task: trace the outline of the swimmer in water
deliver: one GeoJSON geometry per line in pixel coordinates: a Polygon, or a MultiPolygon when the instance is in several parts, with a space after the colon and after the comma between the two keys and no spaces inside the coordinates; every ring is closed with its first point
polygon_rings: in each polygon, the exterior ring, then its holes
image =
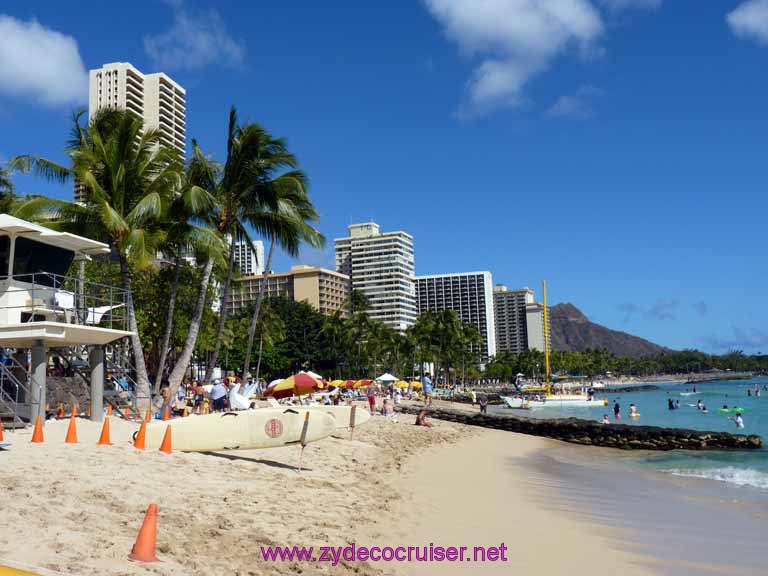
{"type": "Polygon", "coordinates": [[[734,417],[730,417],[729,419],[735,422],[737,428],[739,429],[743,429],[744,427],[744,421],[742,416],[741,413],[737,413],[734,417]]]}
{"type": "Polygon", "coordinates": [[[637,409],[635,405],[636,404],[631,403],[629,409],[629,416],[631,417],[635,417],[637,414],[637,409]]]}
{"type": "Polygon", "coordinates": [[[602,422],[604,424],[609,424],[610,422],[609,418],[607,414],[604,414],[602,422]]]}
{"type": "Polygon", "coordinates": [[[704,405],[703,404],[701,411],[706,414],[707,412],[708,414],[708,410],[706,406],[704,405]]]}
{"type": "Polygon", "coordinates": [[[615,402],[613,409],[614,413],[614,416],[616,420],[620,420],[621,419],[621,415],[620,406],[618,402],[615,402]]]}
{"type": "Polygon", "coordinates": [[[696,404],[697,410],[702,410],[702,403],[700,399],[699,399],[696,404]]]}

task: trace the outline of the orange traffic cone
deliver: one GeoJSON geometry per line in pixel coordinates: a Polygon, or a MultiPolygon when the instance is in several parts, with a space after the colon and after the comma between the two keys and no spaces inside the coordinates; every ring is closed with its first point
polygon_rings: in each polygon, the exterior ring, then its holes
{"type": "Polygon", "coordinates": [[[146,436],[146,421],[142,421],[140,428],[134,442],[134,448],[141,450],[145,450],[146,436]]]}
{"type": "Polygon", "coordinates": [[[112,445],[110,438],[110,418],[107,416],[104,421],[99,441],[98,441],[97,445],[112,445]]]}
{"type": "Polygon", "coordinates": [[[75,417],[79,416],[79,412],[78,405],[77,403],[73,404],[71,415],[75,417]]]}
{"type": "Polygon", "coordinates": [[[64,410],[63,403],[60,403],[57,413],[56,418],[59,419],[63,419],[65,415],[64,412],[64,410]]]}
{"type": "Polygon", "coordinates": [[[38,415],[35,425],[31,442],[34,443],[43,443],[44,439],[42,421],[42,417],[38,415]]]}
{"type": "Polygon", "coordinates": [[[91,411],[90,406],[89,404],[86,408],[85,415],[86,418],[90,418],[91,416],[91,411]]]}
{"type": "Polygon", "coordinates": [[[72,413],[69,424],[68,429],[65,440],[65,443],[78,443],[77,433],[76,426],[76,417],[74,413],[72,413]]]}
{"type": "Polygon", "coordinates": [[[150,504],[145,515],[143,523],[129,557],[129,560],[148,563],[159,561],[156,554],[157,517],[158,509],[156,504],[150,504]]]}
{"type": "Polygon", "coordinates": [[[0,421],[0,441],[1,443],[4,439],[3,434],[3,430],[2,421],[0,421]]]}
{"type": "Polygon", "coordinates": [[[171,427],[169,424],[167,427],[159,450],[167,454],[172,454],[172,436],[171,427]]]}
{"type": "Polygon", "coordinates": [[[165,405],[164,408],[162,418],[163,421],[166,421],[170,419],[170,416],[169,409],[168,405],[165,405]]]}
{"type": "Polygon", "coordinates": [[[144,420],[147,422],[150,422],[152,418],[151,415],[151,409],[148,407],[146,411],[144,420]]]}
{"type": "Polygon", "coordinates": [[[113,410],[113,409],[112,405],[108,405],[107,408],[107,416],[112,416],[113,410]]]}

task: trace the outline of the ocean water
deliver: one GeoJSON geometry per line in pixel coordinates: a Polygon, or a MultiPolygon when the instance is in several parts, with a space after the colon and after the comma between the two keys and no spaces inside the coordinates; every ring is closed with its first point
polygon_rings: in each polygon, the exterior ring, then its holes
{"type": "MultiPolygon", "coordinates": [[[[748,381],[718,381],[696,384],[696,393],[692,395],[693,384],[660,384],[658,390],[614,393],[598,393],[598,397],[608,397],[610,406],[589,408],[566,408],[554,403],[550,406],[525,412],[526,416],[537,418],[572,417],[601,421],[606,413],[613,423],[613,401],[618,401],[621,407],[622,424],[645,425],[761,435],[768,446],[768,392],[764,389],[768,382],[768,378],[756,378],[748,381]],[[745,427],[739,431],[729,415],[718,411],[724,406],[742,408],[745,427]],[[641,416],[637,419],[627,418],[631,402],[636,405],[641,416]],[[668,398],[680,401],[680,410],[668,410],[668,398]],[[699,399],[709,410],[704,414],[695,407],[699,399]],[[761,396],[754,396],[755,385],[760,387],[761,396]],[[754,392],[751,397],[747,395],[748,388],[754,392]]],[[[695,452],[679,451],[665,452],[622,453],[617,459],[627,466],[658,471],[674,476],[707,479],[733,486],[768,492],[768,447],[761,450],[731,452],[717,451],[695,452]]]]}

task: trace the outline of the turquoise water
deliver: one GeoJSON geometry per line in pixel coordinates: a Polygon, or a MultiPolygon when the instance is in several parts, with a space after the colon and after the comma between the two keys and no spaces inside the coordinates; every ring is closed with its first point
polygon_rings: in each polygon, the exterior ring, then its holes
{"type": "MultiPolygon", "coordinates": [[[[601,393],[597,396],[609,398],[609,406],[597,408],[565,408],[554,406],[529,411],[526,415],[533,417],[575,417],[600,421],[606,413],[614,423],[612,404],[618,399],[622,414],[621,424],[645,425],[761,435],[768,445],[768,392],[764,388],[768,382],[768,378],[756,378],[748,381],[718,381],[696,385],[697,394],[687,394],[692,391],[692,384],[661,384],[658,390],[641,392],[601,393]],[[727,414],[718,411],[723,405],[743,407],[744,429],[738,430],[727,414]],[[631,402],[636,405],[641,416],[637,421],[627,417],[631,402]],[[680,401],[680,410],[668,410],[668,398],[680,401]],[[706,415],[695,406],[698,399],[709,409],[706,415]],[[754,393],[756,384],[762,389],[759,398],[754,393]],[[752,389],[754,396],[747,396],[747,389],[752,389]]],[[[711,479],[737,486],[742,486],[768,491],[768,448],[754,451],[724,452],[681,452],[645,453],[641,456],[632,455],[622,459],[627,465],[645,467],[676,475],[711,479]]]]}

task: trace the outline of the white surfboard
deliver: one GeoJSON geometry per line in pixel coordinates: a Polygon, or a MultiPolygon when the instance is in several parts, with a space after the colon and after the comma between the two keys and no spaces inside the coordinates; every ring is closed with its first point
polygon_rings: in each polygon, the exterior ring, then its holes
{"type": "MultiPolygon", "coordinates": [[[[347,429],[351,427],[351,418],[352,406],[314,405],[305,406],[291,406],[285,408],[296,411],[302,414],[307,411],[311,412],[314,417],[314,413],[325,413],[334,418],[336,429],[347,429]]],[[[354,426],[357,427],[367,423],[371,417],[370,413],[364,408],[357,406],[355,412],[355,417],[354,426]]]]}
{"type": "MultiPolygon", "coordinates": [[[[163,422],[152,423],[147,426],[146,449],[155,449],[160,447],[168,424],[172,427],[172,449],[180,451],[211,451],[233,449],[249,449],[277,447],[300,442],[305,419],[304,413],[291,410],[287,407],[278,409],[266,409],[219,413],[173,419],[163,422]]],[[[330,415],[320,412],[314,412],[310,414],[305,442],[310,443],[329,436],[336,430],[336,422],[330,415]]]]}

